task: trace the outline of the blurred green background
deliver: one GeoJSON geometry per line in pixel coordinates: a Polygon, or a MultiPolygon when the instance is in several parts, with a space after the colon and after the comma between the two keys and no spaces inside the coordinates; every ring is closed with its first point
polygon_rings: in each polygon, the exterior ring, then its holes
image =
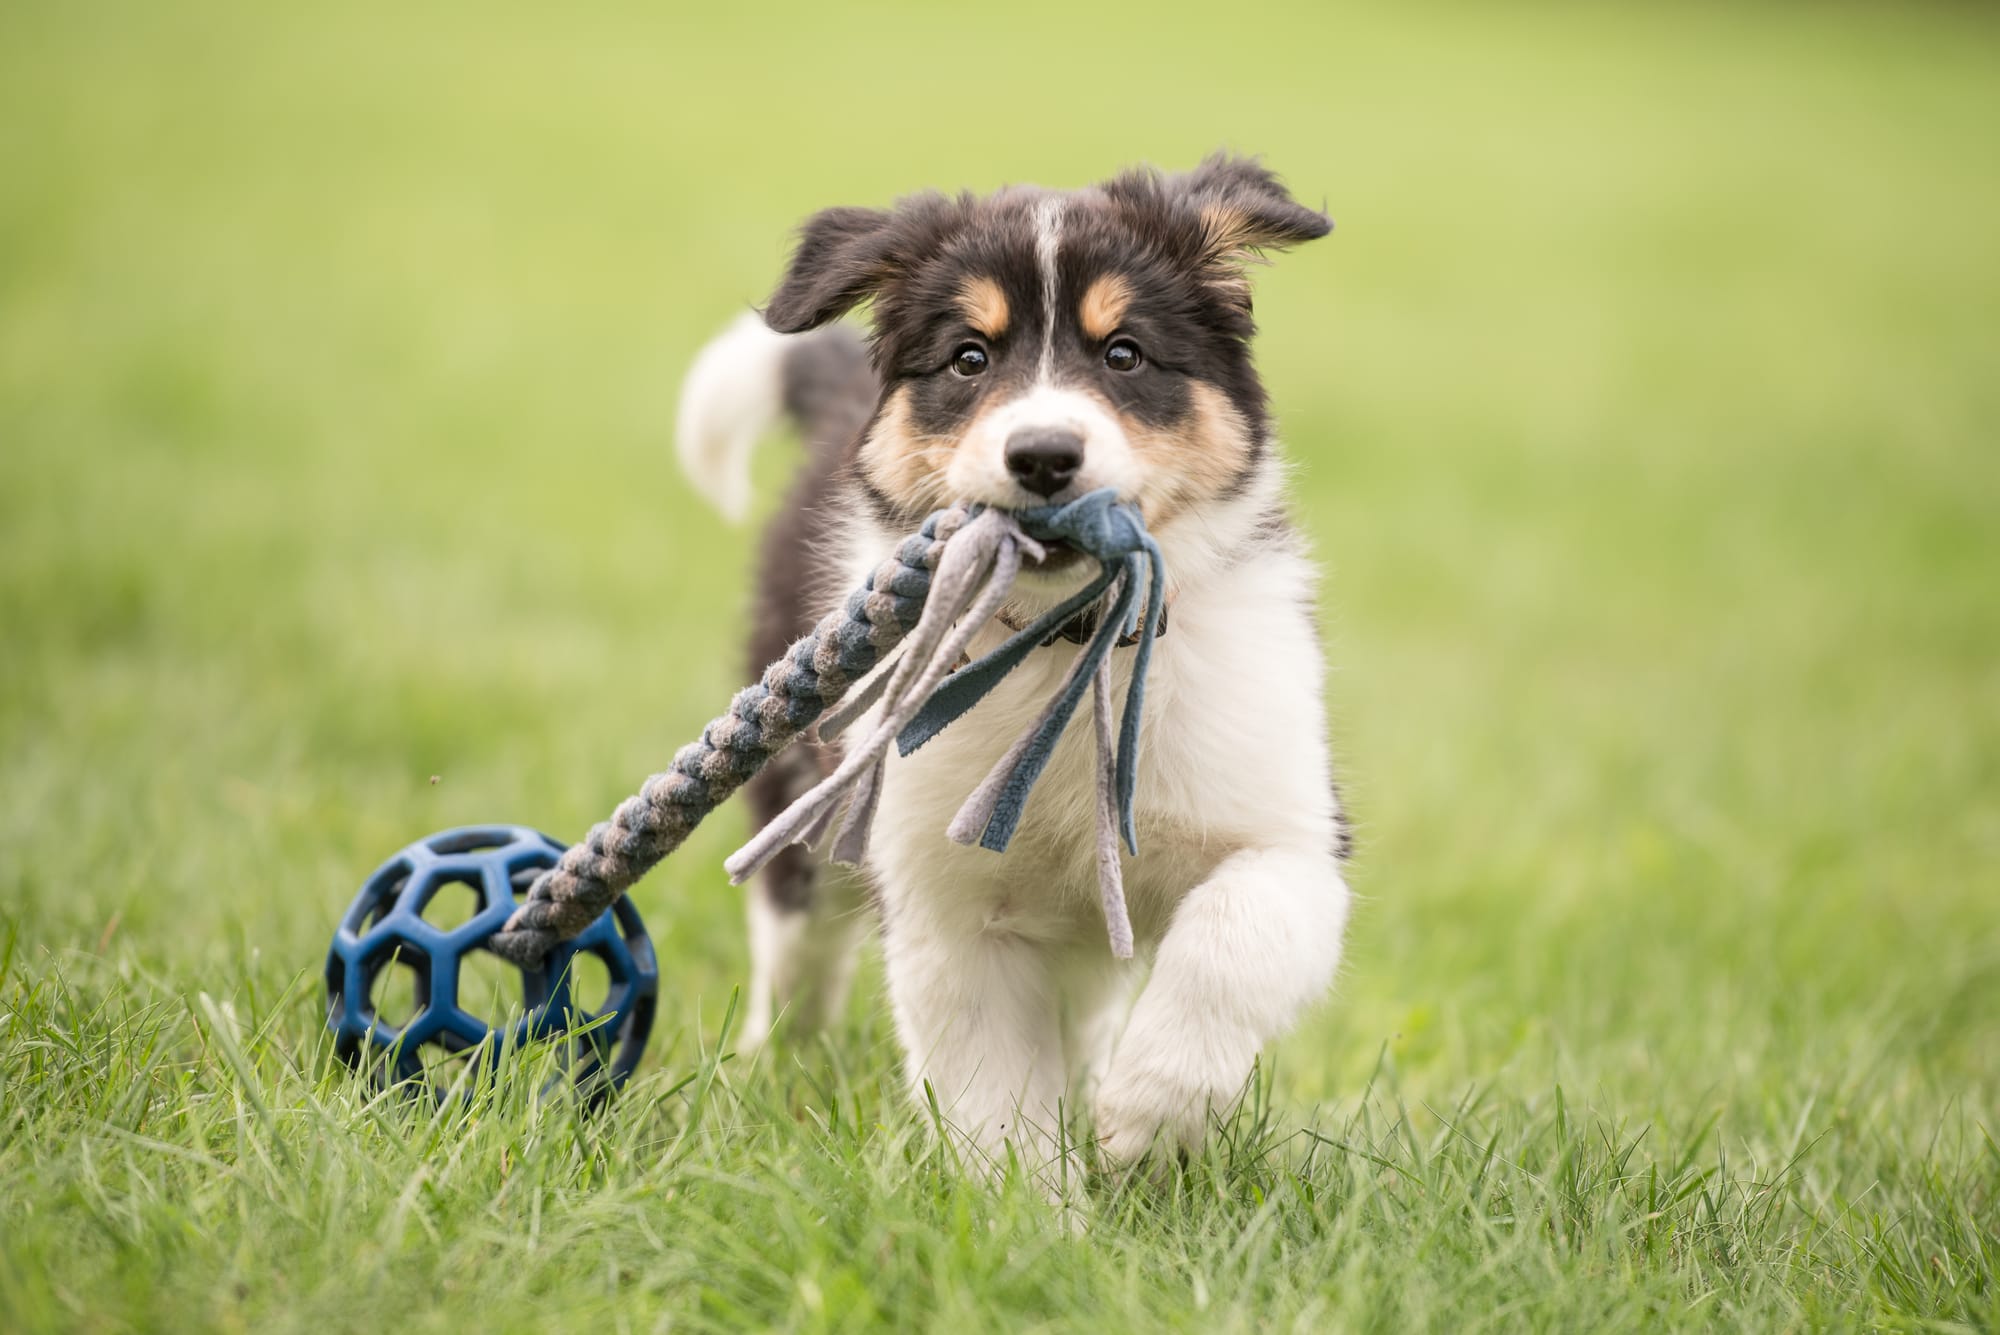
{"type": "MultiPolygon", "coordinates": [[[[695,732],[737,686],[751,534],[721,525],[675,475],[669,434],[679,374],[700,342],[772,284],[797,219],[922,188],[1085,184],[1136,160],[1182,168],[1220,145],[1260,154],[1339,228],[1259,274],[1260,358],[1296,469],[1297,516],[1322,555],[1337,747],[1359,832],[1358,908],[1339,996],[1278,1052],[1283,1115],[1355,1098],[1382,1056],[1413,1107],[1478,1087],[1531,1114],[1559,1083],[1611,1120],[1714,1133],[1755,1153],[1807,1128],[1826,1200],[1883,1197],[1942,1135],[1986,1165],[1965,1207],[1991,1231],[2000,1059],[2000,23],[1973,5],[1464,5],[1239,7],[45,4],[0,7],[0,933],[0,1046],[23,1044],[37,979],[150,1005],[301,983],[274,1030],[300,1051],[317,1041],[312,981],[334,917],[368,868],[415,835],[459,822],[510,818],[574,838],[695,732]]],[[[709,1032],[745,968],[739,901],[718,866],[744,829],[733,808],[637,891],[668,966],[665,1028],[709,1032]]],[[[54,1208],[50,1161],[89,1149],[90,1126],[27,1093],[20,1058],[0,1128],[0,1221],[48,1219],[47,1256],[89,1229],[54,1208]]],[[[1966,1321],[1995,1311],[1988,1287],[1953,1290],[1918,1258],[1912,1308],[1966,1321]]],[[[834,1050],[885,1070],[888,1040],[872,986],[834,1050]]]]}

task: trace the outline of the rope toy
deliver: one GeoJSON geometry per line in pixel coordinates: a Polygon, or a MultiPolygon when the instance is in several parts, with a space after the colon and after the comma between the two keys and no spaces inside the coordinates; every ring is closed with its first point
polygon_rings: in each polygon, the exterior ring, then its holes
{"type": "Polygon", "coordinates": [[[692,743],[534,881],[526,899],[485,947],[523,968],[534,969],[560,944],[584,931],[754,773],[817,721],[823,738],[835,736],[880,701],[882,718],[831,775],[770,823],[725,864],[733,882],[741,882],[792,842],[815,842],[830,828],[842,798],[849,800],[831,852],[837,860],[858,861],[864,852],[891,742],[908,756],[970,710],[1034,650],[1108,595],[1113,600],[1047,707],[969,797],[946,832],[954,841],[1004,852],[1020,822],[1028,796],[1087,690],[1092,694],[1098,756],[1096,865],[1111,950],[1126,959],[1134,951],[1117,843],[1138,852],[1133,812],[1145,678],[1164,611],[1164,562],[1137,511],[1103,489],[1062,505],[1014,511],[958,505],[935,513],[844,604],[798,641],[692,743]],[[1091,581],[977,661],[952,672],[976,632],[1001,609],[1025,558],[1042,559],[1051,543],[1065,543],[1099,562],[1091,581]],[[1123,638],[1136,643],[1131,678],[1114,738],[1110,650],[1123,638]],[[902,655],[850,700],[847,693],[900,644],[902,655]]]}

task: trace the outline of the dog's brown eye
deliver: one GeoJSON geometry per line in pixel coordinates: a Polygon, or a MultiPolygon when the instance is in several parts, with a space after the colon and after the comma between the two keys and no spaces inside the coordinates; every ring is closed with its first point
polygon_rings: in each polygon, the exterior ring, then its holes
{"type": "Polygon", "coordinates": [[[988,355],[984,349],[975,344],[966,344],[955,351],[952,358],[951,367],[954,373],[962,377],[973,377],[981,374],[988,368],[988,355]]]}
{"type": "Polygon", "coordinates": [[[1141,353],[1136,344],[1127,339],[1121,339],[1109,345],[1104,355],[1105,364],[1114,371],[1128,372],[1138,369],[1143,360],[1141,353]]]}

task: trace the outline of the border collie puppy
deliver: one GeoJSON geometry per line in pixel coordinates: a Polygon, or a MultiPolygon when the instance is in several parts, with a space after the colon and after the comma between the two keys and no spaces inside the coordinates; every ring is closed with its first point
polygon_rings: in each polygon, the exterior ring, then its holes
{"type": "MultiPolygon", "coordinates": [[[[962,1142],[1004,1164],[1009,1142],[1030,1166],[1054,1166],[1070,1110],[1093,1107],[1099,1148],[1113,1163],[1198,1144],[1211,1114],[1237,1099],[1261,1050],[1331,985],[1349,900],[1342,876],[1347,838],[1327,752],[1313,564],[1285,516],[1284,473],[1248,345],[1254,328],[1247,266],[1262,253],[1324,236],[1332,225],[1254,161],[1217,155],[1183,176],[1136,170],[1077,192],[1012,187],[985,198],[920,194],[889,209],[833,208],[812,217],[762,317],[746,316],[699,355],[683,390],[678,447],[691,481],[732,517],[748,508],[750,447],[783,409],[809,442],[809,463],[765,540],[749,668],[759,673],[933,510],[958,500],[1024,508],[1110,488],[1137,505],[1165,552],[1168,594],[1145,702],[1136,812],[1139,849],[1124,871],[1139,959],[1121,963],[1109,953],[1094,867],[1093,743],[1087,722],[1064,735],[1005,855],[952,843],[944,833],[960,803],[1053,694],[1095,619],[1089,614],[1032,655],[993,695],[919,752],[889,761],[866,870],[856,876],[795,847],[769,865],[750,897],[753,974],[745,1039],[759,1043],[781,1013],[793,1027],[821,1025],[840,1007],[871,900],[880,915],[887,980],[913,1097],[935,1103],[962,1142]],[[867,344],[833,321],[869,302],[874,335],[867,344]]],[[[975,656],[1078,587],[1091,572],[1075,552],[1056,552],[1017,583],[1014,604],[978,635],[975,656]]],[[[758,822],[767,821],[820,777],[827,755],[800,745],[759,776],[749,791],[758,822]]],[[[1123,697],[1132,651],[1118,649],[1114,689],[1123,697]]]]}

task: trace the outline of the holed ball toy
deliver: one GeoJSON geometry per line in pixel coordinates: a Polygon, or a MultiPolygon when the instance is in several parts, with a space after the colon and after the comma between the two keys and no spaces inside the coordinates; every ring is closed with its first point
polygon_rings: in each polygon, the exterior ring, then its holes
{"type": "Polygon", "coordinates": [[[404,848],[369,877],[339,923],[326,962],[329,1020],[341,1058],[386,1080],[449,1095],[461,1064],[495,1070],[503,1053],[527,1042],[577,1033],[570,1066],[579,1090],[599,1098],[623,1083],[637,1065],[656,1016],[659,976],[654,948],[633,902],[623,897],[532,968],[500,959],[485,944],[516,910],[537,876],[558,864],[565,846],[529,827],[477,826],[441,831],[404,848]],[[513,982],[498,997],[475,1000],[467,965],[484,965],[513,982]],[[610,981],[602,999],[582,997],[582,975],[595,963],[610,981]],[[484,1015],[481,1000],[496,1004],[484,1015]],[[469,891],[472,913],[463,916],[469,891]]]}

